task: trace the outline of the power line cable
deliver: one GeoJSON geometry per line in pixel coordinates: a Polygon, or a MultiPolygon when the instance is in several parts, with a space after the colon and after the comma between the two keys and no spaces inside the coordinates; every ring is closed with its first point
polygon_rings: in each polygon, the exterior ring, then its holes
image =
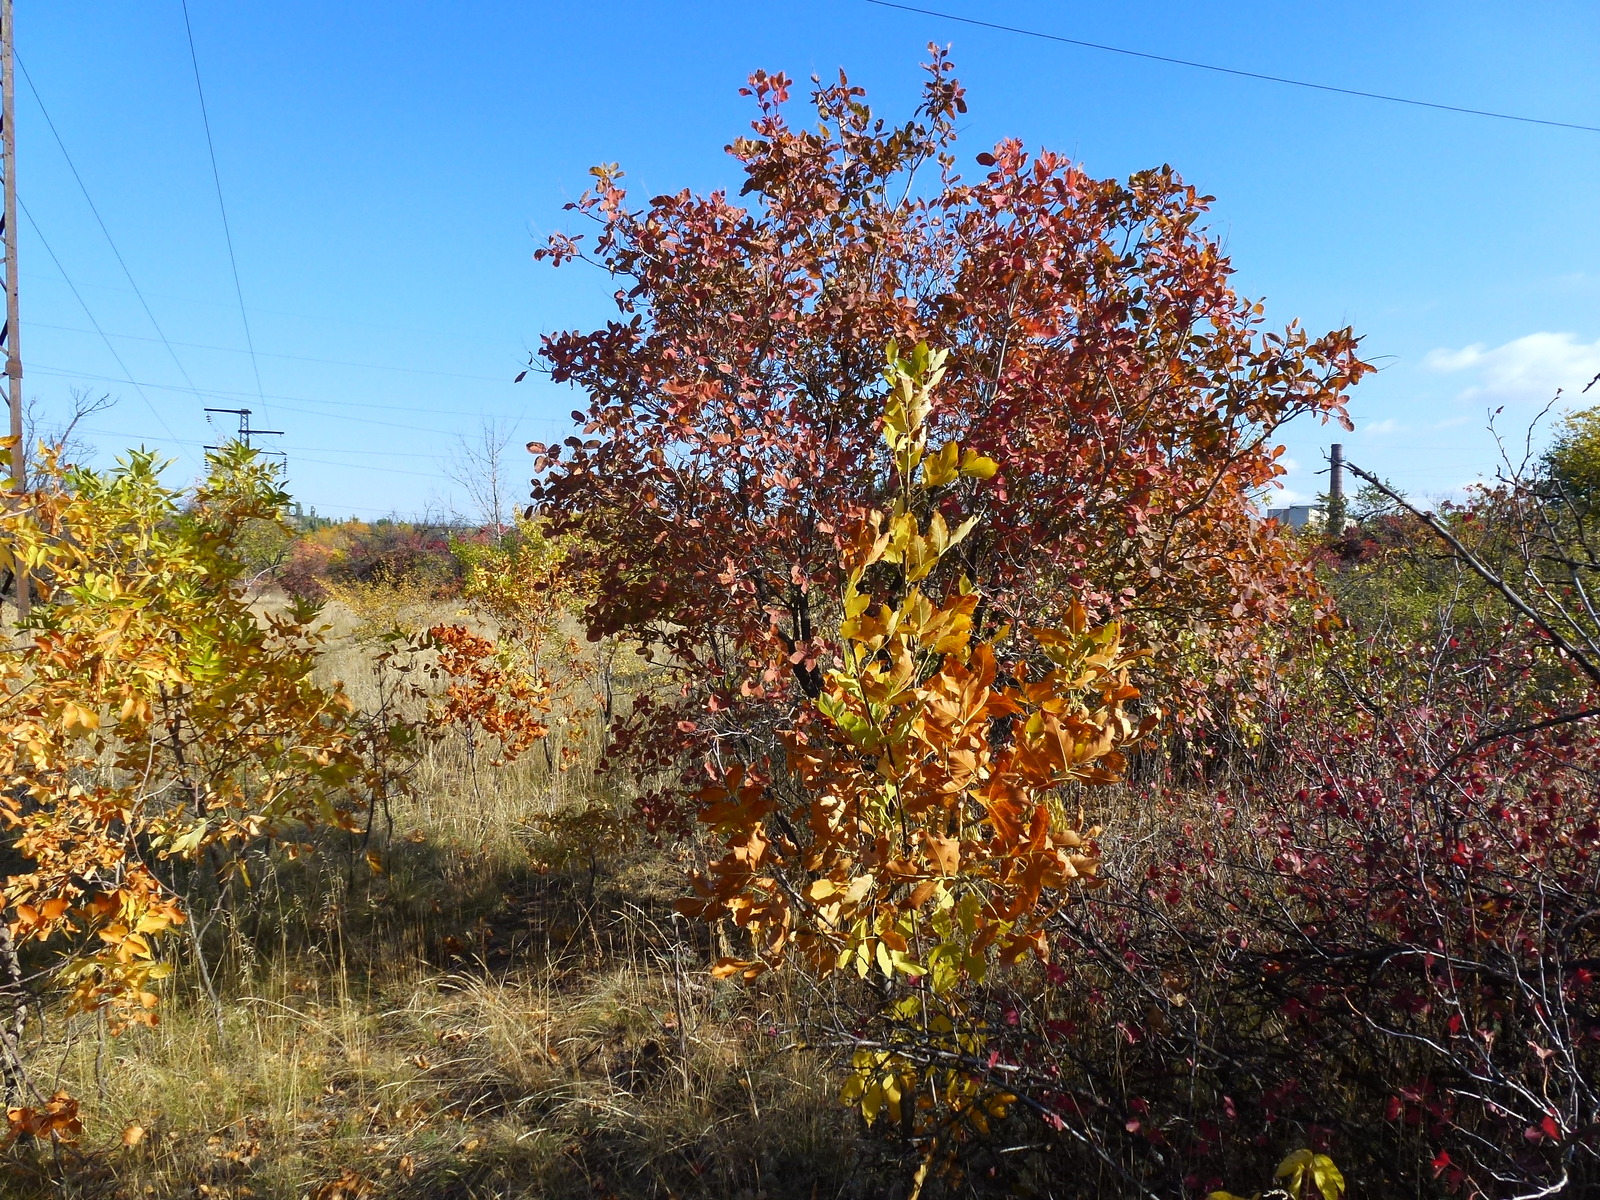
{"type": "MultiPolygon", "coordinates": [[[[505,376],[487,376],[384,364],[379,364],[261,351],[258,356],[327,365],[336,365],[469,380],[510,384],[512,380],[505,376]]],[[[182,341],[175,341],[170,345],[235,354],[249,354],[250,350],[182,341]]],[[[68,326],[36,322],[30,322],[30,327],[68,332],[91,333],[95,331],[68,326]]],[[[120,339],[155,342],[159,339],[114,332],[108,336],[120,339]]]]}
{"type": "MultiPolygon", "coordinates": [[[[545,418],[483,413],[467,413],[430,409],[396,409],[392,406],[349,401],[320,400],[302,397],[268,394],[267,399],[314,404],[343,405],[384,409],[388,411],[420,411],[460,417],[471,417],[570,427],[571,421],[558,418],[545,418]]],[[[454,437],[461,431],[422,427],[333,412],[295,407],[291,404],[278,403],[277,408],[327,418],[454,437]]],[[[159,390],[186,391],[182,388],[150,381],[136,381],[39,364],[30,369],[36,373],[58,377],[88,379],[106,382],[131,383],[159,390]]],[[[253,393],[213,389],[201,389],[201,396],[233,400],[250,397],[253,393]]]]}
{"type": "Polygon", "coordinates": [[[230,225],[228,220],[209,118],[187,4],[187,0],[180,0],[185,26],[215,186],[241,319],[252,362],[258,397],[265,402],[249,321],[245,306],[230,225]]]}
{"type": "Polygon", "coordinates": [[[312,463],[336,467],[343,469],[355,469],[378,473],[408,476],[433,480],[437,482],[446,482],[446,477],[440,473],[433,473],[410,471],[398,468],[379,467],[356,463],[344,463],[307,457],[303,455],[296,455],[295,461],[312,463]]]}
{"type": "Polygon", "coordinates": [[[873,5],[1089,49],[1244,78],[1350,96],[1462,114],[1595,133],[1600,133],[1600,127],[1472,108],[1330,85],[1223,66],[1108,45],[884,0],[865,0],[873,5]]]}
{"type": "Polygon", "coordinates": [[[56,142],[89,208],[160,341],[166,348],[179,372],[198,397],[199,393],[143,294],[97,207],[27,69],[19,57],[16,62],[42,115],[56,142]]]}
{"type": "MultiPolygon", "coordinates": [[[[270,451],[266,453],[294,453],[296,462],[308,462],[336,467],[343,469],[355,469],[377,473],[403,475],[438,480],[443,478],[442,474],[412,471],[398,468],[371,466],[365,464],[336,462],[306,457],[290,447],[286,447],[281,451],[270,451]]],[[[85,428],[84,432],[95,436],[132,437],[139,436],[115,431],[85,428]]],[[[190,439],[173,439],[180,444],[193,447],[202,446],[203,443],[190,439]]],[[[344,451],[323,449],[316,452],[342,453],[344,451]]]]}
{"type": "MultiPolygon", "coordinates": [[[[404,325],[362,320],[327,313],[313,314],[270,308],[252,304],[248,308],[259,315],[280,316],[324,326],[332,324],[390,331],[432,337],[437,331],[404,325]]],[[[236,308],[236,304],[151,291],[151,297],[194,306],[236,308]]],[[[456,339],[464,343],[470,341],[481,346],[500,345],[500,341],[493,341],[482,336],[473,337],[457,334],[456,339]]],[[[101,283],[84,283],[87,290],[126,291],[119,286],[101,283]]],[[[260,352],[262,356],[273,357],[266,352],[260,352]]]]}
{"type": "Polygon", "coordinates": [[[122,380],[109,379],[110,382],[125,382],[133,386],[169,437],[175,442],[179,441],[175,432],[139,384],[132,379],[132,374],[109,338],[105,334],[56,254],[25,204],[19,199],[18,203],[34,232],[69,288],[77,299],[90,323],[99,332],[108,350],[126,378],[122,380]]]}
{"type": "MultiPolygon", "coordinates": [[[[296,454],[303,453],[313,454],[326,453],[381,457],[402,457],[435,461],[441,461],[445,456],[437,452],[427,452],[353,449],[342,447],[311,447],[284,445],[277,450],[296,454]]],[[[104,437],[137,439],[144,435],[127,431],[84,427],[84,432],[104,437]]],[[[202,444],[191,440],[188,444],[197,445],[202,444]]]]}
{"type": "MultiPolygon", "coordinates": [[[[388,364],[374,364],[307,356],[255,351],[170,340],[165,333],[138,284],[96,204],[24,62],[16,55],[16,62],[40,111],[89,209],[157,336],[149,338],[128,334],[106,334],[100,330],[84,330],[38,322],[30,322],[35,327],[77,332],[90,332],[130,340],[161,342],[191,391],[200,397],[200,391],[176,353],[175,346],[249,355],[255,355],[299,361],[493,382],[505,382],[499,377],[494,377],[405,367],[388,364]]],[[[260,382],[257,372],[258,392],[260,382]]]]}

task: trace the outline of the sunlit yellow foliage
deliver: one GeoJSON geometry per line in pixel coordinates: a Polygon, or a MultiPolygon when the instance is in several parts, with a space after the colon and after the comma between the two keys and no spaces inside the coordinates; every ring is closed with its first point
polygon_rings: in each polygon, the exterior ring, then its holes
{"type": "MultiPolygon", "coordinates": [[[[1274,1178],[1280,1182],[1282,1190],[1272,1195],[1286,1195],[1292,1200],[1342,1200],[1347,1191],[1343,1175],[1329,1156],[1303,1148],[1289,1154],[1278,1166],[1274,1178]]],[[[1208,1194],[1207,1200],[1247,1200],[1230,1192],[1218,1190],[1208,1194]]],[[[1259,1200],[1259,1195],[1249,1200],[1259,1200]]]]}
{"type": "Polygon", "coordinates": [[[1034,629],[1019,637],[982,624],[980,596],[952,565],[976,521],[946,518],[942,490],[959,478],[988,479],[997,471],[994,461],[953,444],[930,452],[924,433],[944,355],[920,347],[902,358],[891,348],[884,433],[899,489],[891,511],[865,513],[842,548],[846,581],[839,608],[838,659],[815,702],[787,735],[787,759],[781,766],[733,765],[702,793],[698,818],[724,845],[679,909],[705,919],[727,918],[750,935],[754,957],[719,962],[717,974],[753,977],[797,951],[816,969],[925,981],[923,990],[889,1014],[893,1028],[915,1027],[918,1040],[861,1051],[847,1093],[871,1120],[883,1108],[896,1115],[913,1082],[984,1122],[1010,1103],[963,1065],[981,1049],[961,1028],[960,985],[984,980],[994,966],[1048,955],[1045,920],[1071,900],[1074,888],[1096,886],[1100,859],[1076,801],[1082,787],[1116,781],[1141,726],[1123,707],[1138,695],[1128,676],[1141,654],[1124,648],[1117,625],[1091,627],[1077,604],[1062,627],[1034,629]]]}
{"type": "Polygon", "coordinates": [[[311,604],[260,614],[251,606],[239,534],[252,523],[279,520],[286,500],[271,468],[237,446],[211,456],[208,477],[188,496],[163,485],[153,454],[136,452],[105,473],[68,466],[46,453],[32,490],[0,515],[0,551],[8,565],[25,564],[39,594],[30,619],[0,650],[0,775],[0,815],[26,868],[4,880],[5,916],[18,942],[53,940],[61,949],[53,974],[77,1010],[107,1010],[114,1026],[154,1021],[154,983],[171,969],[158,952],[161,938],[189,919],[170,862],[203,860],[219,887],[243,872],[240,849],[312,822],[349,828],[384,779],[373,773],[362,733],[343,691],[313,681],[323,629],[311,604]]]}

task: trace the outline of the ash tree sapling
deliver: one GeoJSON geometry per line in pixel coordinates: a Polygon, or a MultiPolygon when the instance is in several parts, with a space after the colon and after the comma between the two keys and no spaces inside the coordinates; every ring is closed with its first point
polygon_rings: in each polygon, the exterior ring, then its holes
{"type": "MultiPolygon", "coordinates": [[[[255,524],[281,521],[287,502],[270,466],[234,446],[209,457],[209,476],[190,494],[164,486],[153,454],[134,452],[108,472],[70,466],[46,452],[31,488],[0,516],[0,541],[7,565],[26,569],[38,595],[30,617],[0,652],[0,835],[4,840],[3,919],[9,984],[31,972],[29,988],[0,990],[8,1006],[0,1055],[9,1092],[27,1091],[21,1013],[41,983],[64,989],[70,1010],[105,1013],[112,1030],[156,1021],[157,982],[173,969],[162,941],[195,927],[231,907],[279,838],[302,844],[314,826],[350,831],[399,784],[385,766],[385,750],[409,735],[400,724],[377,727],[363,721],[341,688],[314,679],[325,630],[310,602],[279,608],[254,604],[243,540],[255,524]]],[[[12,1108],[12,1130],[75,1119],[64,1099],[54,1107],[12,1108]]]]}
{"type": "Polygon", "coordinates": [[[923,345],[903,357],[890,345],[882,438],[895,476],[891,506],[858,514],[842,527],[837,664],[822,671],[817,692],[779,733],[783,755],[725,760],[700,795],[696,818],[722,846],[678,911],[706,920],[727,920],[748,935],[751,958],[723,958],[713,973],[755,978],[795,954],[822,976],[843,970],[880,977],[884,1001],[870,1031],[847,1035],[854,1069],[843,1093],[872,1121],[882,1112],[910,1128],[926,1170],[950,1141],[986,1131],[1017,1097],[992,1085],[988,1038],[965,1002],[974,988],[1020,962],[1048,958],[1048,921],[1083,889],[1098,886],[1096,834],[1077,805],[1086,789],[1115,782],[1125,767],[1125,751],[1148,726],[1127,709],[1138,696],[1129,672],[1146,654],[1125,648],[1118,625],[1090,627],[1081,606],[1072,606],[1062,627],[986,630],[977,614],[984,599],[959,567],[961,546],[982,527],[948,506],[952,494],[994,478],[1001,464],[956,442],[933,447],[927,435],[946,356],[923,345]]]}

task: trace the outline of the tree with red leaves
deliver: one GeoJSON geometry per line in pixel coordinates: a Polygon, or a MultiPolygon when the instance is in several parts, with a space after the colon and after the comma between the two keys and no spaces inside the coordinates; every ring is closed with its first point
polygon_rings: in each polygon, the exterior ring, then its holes
{"type": "Polygon", "coordinates": [[[950,349],[949,372],[929,429],[1006,464],[993,486],[963,488],[949,503],[981,520],[956,565],[984,594],[983,620],[1051,623],[1076,599],[1097,619],[1120,619],[1159,652],[1157,696],[1186,721],[1202,721],[1264,681],[1268,629],[1281,628],[1297,601],[1313,623],[1324,609],[1296,549],[1258,516],[1253,499],[1282,473],[1273,434],[1296,415],[1344,421],[1344,393],[1368,371],[1349,328],[1313,339],[1297,326],[1267,332],[1260,306],[1234,293],[1229,262],[1200,223],[1209,201],[1165,166],[1119,181],[1094,179],[1061,155],[1006,140],[976,158],[984,174],[963,179],[953,149],[965,93],[936,47],[919,109],[903,125],[886,125],[845,77],[812,90],[818,125],[801,129],[783,115],[792,81],[757,71],[745,91],[759,106],[752,133],[727,148],[746,175],[741,197],[683,191],[632,205],[616,166],[595,168],[595,186],[570,207],[598,224],[596,238],[559,233],[535,257],[593,262],[617,280],[618,317],[599,329],[546,336],[537,357],[553,377],[587,393],[582,435],[550,448],[538,444],[533,502],[562,531],[583,533],[600,586],[587,618],[592,634],[624,634],[685,675],[680,701],[637,709],[634,745],[670,755],[717,732],[744,737],[795,690],[815,697],[828,644],[818,598],[838,596],[839,529],[885,498],[891,477],[878,433],[885,344],[926,342],[950,349]]]}

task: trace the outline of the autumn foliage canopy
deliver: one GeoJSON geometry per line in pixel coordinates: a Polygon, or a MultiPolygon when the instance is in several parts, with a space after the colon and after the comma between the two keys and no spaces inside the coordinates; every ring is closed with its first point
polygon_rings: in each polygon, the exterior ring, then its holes
{"type": "Polygon", "coordinates": [[[1123,765],[1122,747],[1139,732],[1123,705],[1138,695],[1127,674],[1140,655],[1124,651],[1117,626],[1088,629],[1081,606],[1072,608],[1066,629],[1029,629],[1022,653],[1042,664],[1031,672],[1026,657],[1001,670],[994,642],[973,619],[981,599],[968,580],[937,571],[978,528],[973,518],[947,525],[937,499],[960,480],[992,478],[999,464],[954,443],[930,450],[925,434],[945,356],[921,346],[903,360],[891,349],[884,437],[900,484],[891,510],[869,512],[851,531],[844,551],[840,664],[824,673],[819,695],[784,734],[785,763],[731,764],[701,796],[700,820],[724,839],[726,850],[695,883],[698,896],[680,908],[701,917],[727,916],[754,935],[757,959],[721,963],[720,972],[754,974],[782,958],[791,943],[824,971],[847,965],[932,978],[936,991],[947,991],[962,975],[984,977],[991,947],[1003,962],[1046,952],[1041,921],[1074,882],[1093,883],[1098,863],[1081,813],[1065,808],[1071,785],[1112,782],[1123,765]]]}
{"type": "MultiPolygon", "coordinates": [[[[649,1040],[627,1068],[601,1067],[613,1098],[691,1082],[689,992],[785,1048],[829,1055],[869,1140],[905,1170],[906,1194],[1210,1196],[1261,1182],[1296,1200],[1344,1200],[1346,1171],[1370,1193],[1467,1198],[1591,1193],[1600,1182],[1600,820],[1600,603],[1599,414],[1577,413],[1533,471],[1426,514],[1389,488],[1345,528],[1291,534],[1260,516],[1290,419],[1345,422],[1345,395],[1368,371],[1352,331],[1271,330],[1204,225],[1208,200],[1166,168],[1096,180],[1059,154],[1001,141],[961,174],[954,149],[965,93],[936,49],[918,109],[903,125],[880,120],[846,78],[812,88],[815,124],[794,123],[787,77],[755,73],[753,132],[730,145],[743,190],[630,198],[614,165],[571,207],[592,229],[554,235],[537,258],[596,265],[615,282],[615,320],[545,337],[535,364],[584,393],[577,435],[534,451],[533,508],[514,527],[446,532],[385,524],[300,530],[278,575],[291,600],[254,591],[250,530],[291,537],[275,475],[240,447],[214,455],[197,490],[174,492],[142,451],[101,473],[46,458],[32,488],[0,515],[0,566],[31,576],[38,604],[0,652],[0,1018],[0,1088],[32,1099],[6,1111],[10,1140],[71,1141],[82,1127],[76,1099],[27,1081],[21,1020],[46,982],[112,1031],[155,1023],[159,980],[187,962],[214,999],[204,936],[272,870],[335,851],[348,900],[360,857],[395,889],[438,848],[388,825],[422,755],[456,738],[474,808],[511,814],[509,920],[581,891],[595,951],[604,873],[672,857],[644,953],[671,967],[673,1011],[647,1003],[649,1040]],[[341,685],[322,682],[324,596],[353,611],[377,688],[361,713],[341,685]],[[537,798],[485,799],[515,765],[537,798]],[[749,983],[741,995],[683,972],[703,950],[715,978],[749,983]]],[[[744,1092],[714,1124],[759,1123],[757,1085],[741,1062],[744,1092]]],[[[577,943],[545,926],[544,951],[566,981],[577,943]]],[[[561,1158],[586,1162],[590,1111],[561,1158]]],[[[548,1063],[579,1082],[590,1056],[556,1056],[548,1063]]]]}
{"type": "Polygon", "coordinates": [[[582,257],[616,277],[618,317],[599,329],[547,336],[538,355],[553,377],[586,393],[582,438],[538,446],[534,506],[590,537],[599,590],[587,616],[592,633],[626,633],[683,667],[690,684],[685,704],[655,715],[654,746],[703,707],[771,694],[768,646],[777,639],[793,658],[792,683],[811,696],[819,689],[816,595],[838,595],[840,522],[891,500],[880,430],[883,346],[924,342],[950,352],[930,435],[994,457],[1003,470],[984,490],[961,497],[983,528],[960,548],[961,569],[988,594],[990,618],[1032,623],[1059,621],[1075,600],[1095,619],[1121,618],[1159,652],[1170,714],[1192,722],[1259,682],[1263,630],[1316,590],[1274,528],[1253,516],[1252,498],[1280,474],[1272,432],[1297,415],[1342,421],[1344,392],[1367,372],[1350,329],[1312,337],[1296,326],[1269,332],[1260,307],[1233,292],[1228,261],[1202,225],[1207,199],[1165,167],[1120,181],[1094,179],[1060,154],[1006,141],[979,155],[974,179],[958,172],[954,141],[965,93],[936,51],[918,112],[903,125],[886,124],[846,79],[813,88],[814,127],[790,123],[790,79],[756,72],[746,90],[759,108],[752,132],[727,148],[745,176],[741,195],[677,193],[635,203],[615,166],[595,168],[595,186],[571,207],[596,225],[595,235],[558,233],[539,254],[557,265],[582,257]]]}

